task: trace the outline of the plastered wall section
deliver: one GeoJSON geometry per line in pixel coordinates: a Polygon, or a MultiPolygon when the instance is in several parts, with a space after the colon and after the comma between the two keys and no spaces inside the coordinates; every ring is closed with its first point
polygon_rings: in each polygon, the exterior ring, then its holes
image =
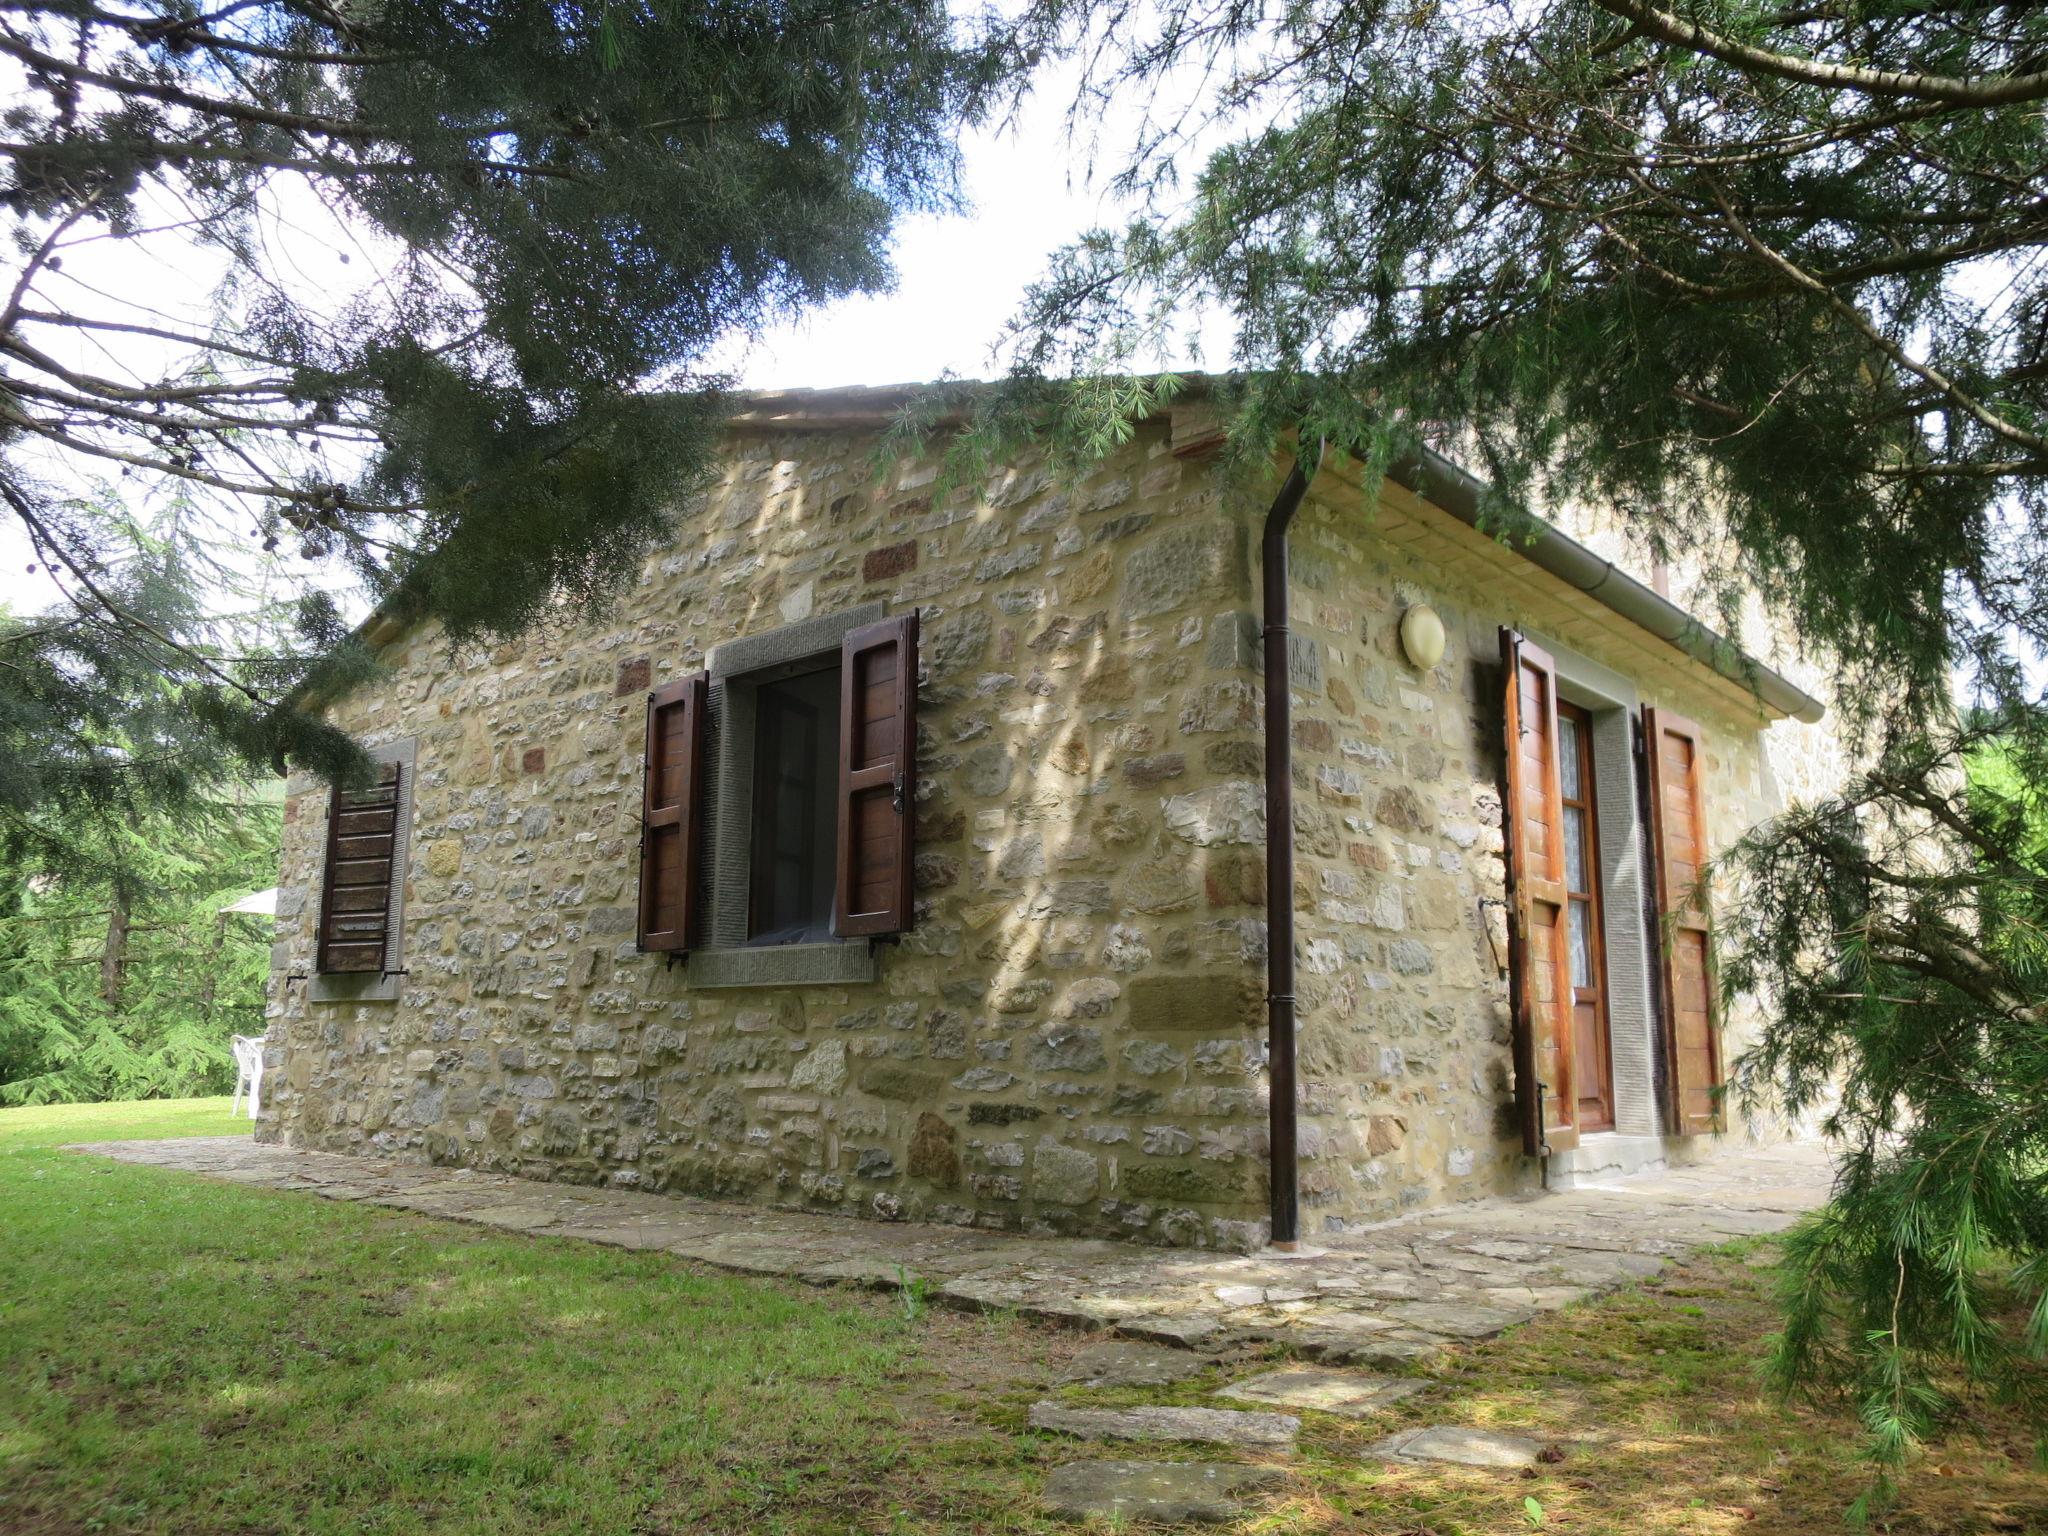
{"type": "Polygon", "coordinates": [[[677,537],[608,614],[562,623],[491,655],[458,655],[429,627],[391,645],[388,676],[333,705],[332,718],[370,742],[416,738],[418,765],[400,998],[389,1005],[308,1000],[327,801],[326,787],[302,777],[289,784],[270,1024],[278,1083],[258,1135],[292,1144],[857,1214],[1236,1248],[1264,1237],[1262,811],[1252,595],[1253,516],[1221,495],[1207,467],[1177,459],[1162,421],[1081,484],[1062,487],[1031,462],[944,495],[930,466],[898,465],[877,483],[871,435],[735,435],[720,484],[679,510],[677,537]],[[713,991],[634,947],[644,697],[651,686],[698,669],[718,642],[872,600],[922,609],[916,929],[881,952],[875,984],[713,991]]]}

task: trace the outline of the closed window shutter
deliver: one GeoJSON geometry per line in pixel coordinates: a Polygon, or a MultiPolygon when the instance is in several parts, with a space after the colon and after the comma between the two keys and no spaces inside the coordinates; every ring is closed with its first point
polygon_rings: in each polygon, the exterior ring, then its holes
{"type": "Polygon", "coordinates": [[[1555,663],[1547,653],[1510,629],[1500,631],[1504,681],[1505,756],[1504,793],[1510,932],[1510,981],[1516,1097],[1525,1153],[1539,1155],[1568,1150],[1578,1144],[1577,1095],[1573,1058],[1572,989],[1567,928],[1569,912],[1561,806],[1555,663]]]}
{"type": "Polygon", "coordinates": [[[834,930],[841,937],[878,936],[908,931],[913,919],[912,886],[918,623],[915,611],[848,632],[842,644],[840,791],[834,930]]]}
{"type": "Polygon", "coordinates": [[[696,924],[702,815],[703,751],[709,687],[708,674],[701,673],[660,687],[649,695],[646,718],[638,944],[643,951],[686,951],[696,924]]]}
{"type": "Polygon", "coordinates": [[[1702,733],[1695,724],[1664,709],[1644,708],[1654,878],[1650,881],[1658,904],[1664,1037],[1672,1129],[1678,1134],[1702,1134],[1721,1130],[1720,1093],[1723,1079],[1710,919],[1700,878],[1708,853],[1704,813],[1702,733]]]}
{"type": "Polygon", "coordinates": [[[363,791],[337,791],[331,796],[317,969],[321,974],[386,973],[393,904],[404,871],[395,868],[403,769],[398,762],[377,764],[374,786],[363,791]]]}

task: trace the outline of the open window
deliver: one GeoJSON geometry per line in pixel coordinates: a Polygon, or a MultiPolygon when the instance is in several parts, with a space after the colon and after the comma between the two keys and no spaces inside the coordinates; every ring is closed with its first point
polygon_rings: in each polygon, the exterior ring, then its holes
{"type": "Polygon", "coordinates": [[[755,689],[755,739],[748,940],[754,944],[817,943],[832,939],[838,803],[840,670],[837,665],[762,683],[755,689]]]}
{"type": "Polygon", "coordinates": [[[865,980],[873,974],[866,948],[843,941],[886,937],[909,930],[914,916],[911,887],[918,628],[916,613],[883,619],[878,603],[719,646],[707,672],[650,695],[641,881],[641,947],[692,953],[692,979],[702,986],[865,980]]]}

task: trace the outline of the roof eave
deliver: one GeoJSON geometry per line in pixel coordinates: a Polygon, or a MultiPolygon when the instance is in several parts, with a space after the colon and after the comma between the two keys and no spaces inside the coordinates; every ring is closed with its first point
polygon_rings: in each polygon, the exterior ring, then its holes
{"type": "MultiPolygon", "coordinates": [[[[1725,678],[1754,693],[1771,711],[1812,724],[1825,717],[1822,703],[1675,604],[1544,520],[1531,516],[1535,537],[1514,551],[1725,678]]],[[[886,427],[930,385],[908,384],[737,392],[727,422],[731,429],[828,431],[886,427]]],[[[1440,510],[1476,529],[1484,483],[1442,455],[1427,449],[1420,456],[1390,468],[1389,477],[1440,510]]],[[[367,615],[354,634],[378,650],[412,626],[398,593],[367,615]]],[[[323,690],[301,689],[285,702],[291,708],[317,707],[332,701],[323,690]]],[[[1193,380],[1182,396],[1192,404],[1209,397],[1211,380],[1193,380]]]]}
{"type": "MultiPolygon", "coordinates": [[[[1825,717],[1825,705],[1683,609],[1543,519],[1532,516],[1533,538],[1515,546],[1515,552],[1639,627],[1754,694],[1774,713],[1811,724],[1825,717]]],[[[1388,477],[1445,513],[1480,531],[1479,504],[1488,487],[1480,480],[1440,454],[1426,449],[1421,455],[1390,467],[1388,477]]]]}

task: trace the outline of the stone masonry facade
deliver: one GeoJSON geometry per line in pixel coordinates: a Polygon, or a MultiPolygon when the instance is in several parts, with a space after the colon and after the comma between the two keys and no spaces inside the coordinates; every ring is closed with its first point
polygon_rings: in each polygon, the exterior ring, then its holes
{"type": "MultiPolygon", "coordinates": [[[[688,1192],[819,1211],[1245,1250],[1263,1242],[1266,1197],[1264,788],[1257,586],[1258,532],[1270,488],[1235,493],[1164,417],[1077,484],[1021,460],[984,485],[943,492],[932,465],[902,462],[876,477],[876,428],[736,427],[721,482],[679,510],[676,541],[611,608],[491,654],[458,654],[429,625],[387,638],[384,677],[325,707],[370,746],[406,744],[413,762],[399,975],[392,1001],[317,1000],[312,972],[329,792],[305,775],[289,781],[269,1019],[274,1079],[258,1138],[572,1182],[688,1192]],[[761,988],[693,985],[690,967],[635,948],[644,707],[650,688],[699,670],[716,645],[874,602],[921,613],[915,929],[877,952],[875,980],[761,988]]],[[[1374,536],[1368,511],[1321,487],[1296,524],[1294,667],[1305,1230],[1334,1231],[1418,1204],[1514,1190],[1537,1177],[1512,1136],[1507,990],[1495,925],[1502,891],[1497,625],[1522,617],[1485,579],[1451,579],[1374,536]],[[1427,675],[1405,662],[1395,631],[1407,604],[1428,600],[1445,618],[1449,648],[1427,675]]],[[[1769,740],[1755,711],[1707,680],[1655,694],[1708,727],[1713,832],[1723,842],[1775,804],[1769,740]]],[[[1594,661],[1628,673],[1628,647],[1587,643],[1594,661]]]]}

